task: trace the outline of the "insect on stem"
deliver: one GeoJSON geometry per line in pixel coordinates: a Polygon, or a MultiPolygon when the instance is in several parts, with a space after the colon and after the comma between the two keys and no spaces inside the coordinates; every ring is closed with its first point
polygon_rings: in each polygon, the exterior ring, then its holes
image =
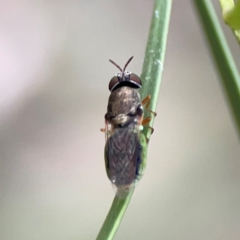
{"type": "Polygon", "coordinates": [[[120,194],[123,198],[127,196],[130,189],[132,189],[141,178],[145,167],[147,147],[147,143],[148,139],[141,133],[142,125],[150,122],[151,116],[144,119],[144,113],[143,108],[146,104],[146,110],[149,112],[153,112],[149,108],[150,96],[144,99],[142,103],[139,91],[142,85],[141,79],[135,74],[131,72],[125,71],[127,67],[133,58],[133,56],[128,59],[128,60],[123,69],[111,60],[108,60],[121,71],[110,80],[109,85],[109,89],[111,93],[108,101],[107,112],[105,115],[105,130],[104,130],[106,139],[105,150],[105,163],[107,175],[109,179],[117,188],[122,194],[120,194]]]}

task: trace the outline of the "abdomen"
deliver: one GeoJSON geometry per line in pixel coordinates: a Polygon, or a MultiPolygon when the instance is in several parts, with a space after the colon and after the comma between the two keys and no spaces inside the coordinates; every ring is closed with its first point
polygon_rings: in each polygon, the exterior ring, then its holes
{"type": "Polygon", "coordinates": [[[106,169],[108,177],[112,183],[118,187],[129,185],[133,184],[137,178],[139,173],[139,167],[141,163],[141,152],[142,148],[139,139],[139,133],[135,127],[129,127],[127,128],[119,128],[115,129],[113,134],[109,137],[106,143],[105,150],[105,159],[106,169]]]}

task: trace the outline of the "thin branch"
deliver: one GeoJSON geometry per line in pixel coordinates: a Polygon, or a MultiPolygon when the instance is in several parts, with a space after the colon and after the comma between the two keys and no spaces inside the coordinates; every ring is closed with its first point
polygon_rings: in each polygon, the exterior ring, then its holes
{"type": "Polygon", "coordinates": [[[232,111],[232,115],[235,121],[236,127],[240,137],[240,77],[236,66],[233,58],[231,54],[217,17],[213,7],[210,0],[193,0],[200,19],[207,38],[212,54],[214,60],[219,74],[222,81],[223,88],[229,101],[229,105],[232,111]]]}

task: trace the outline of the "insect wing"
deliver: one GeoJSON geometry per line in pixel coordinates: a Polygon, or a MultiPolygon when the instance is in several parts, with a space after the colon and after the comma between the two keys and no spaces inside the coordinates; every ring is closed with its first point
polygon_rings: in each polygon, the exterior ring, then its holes
{"type": "Polygon", "coordinates": [[[141,153],[142,147],[139,140],[139,129],[135,126],[124,128],[119,128],[115,129],[111,136],[107,140],[105,148],[105,162],[106,166],[107,174],[111,182],[118,187],[123,186],[131,185],[138,178],[140,163],[141,165],[141,153]]]}

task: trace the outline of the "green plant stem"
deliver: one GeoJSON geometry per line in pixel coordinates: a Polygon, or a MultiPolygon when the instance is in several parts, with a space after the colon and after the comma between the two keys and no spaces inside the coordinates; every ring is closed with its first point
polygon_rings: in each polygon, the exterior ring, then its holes
{"type": "MultiPolygon", "coordinates": [[[[152,18],[151,27],[150,31],[146,50],[145,55],[141,77],[143,84],[143,86],[140,92],[142,99],[148,95],[151,95],[151,99],[150,108],[152,111],[156,111],[157,102],[159,93],[165,55],[166,46],[167,38],[170,16],[172,1],[170,0],[158,0],[155,2],[155,6],[152,18]]],[[[146,126],[143,131],[144,135],[149,139],[152,131],[146,126]]],[[[153,117],[149,125],[153,127],[153,122],[154,118],[153,117]]],[[[145,111],[145,116],[150,114],[145,111]]]]}
{"type": "Polygon", "coordinates": [[[134,191],[134,188],[132,188],[127,197],[123,199],[118,198],[117,193],[114,199],[111,207],[103,225],[101,230],[98,235],[97,240],[112,240],[120,224],[124,214],[126,210],[131,198],[134,191]]]}
{"type": "Polygon", "coordinates": [[[240,137],[240,79],[239,74],[232,56],[219,23],[213,7],[210,0],[193,0],[206,35],[216,66],[222,81],[222,84],[229,102],[229,107],[230,105],[232,111],[232,115],[235,120],[236,126],[240,137]]]}
{"type": "MultiPolygon", "coordinates": [[[[163,64],[165,52],[167,35],[172,1],[170,0],[155,0],[155,2],[150,30],[145,57],[142,74],[143,88],[142,86],[141,96],[147,96],[149,94],[151,95],[152,99],[150,107],[154,111],[156,108],[163,67],[163,64]]],[[[134,189],[132,188],[128,195],[122,199],[118,198],[118,192],[114,199],[113,203],[102,227],[97,237],[97,240],[112,240],[120,224],[129,203],[133,193],[134,189]]],[[[149,134],[147,128],[145,128],[143,133],[149,137],[150,133],[149,134]]]]}

